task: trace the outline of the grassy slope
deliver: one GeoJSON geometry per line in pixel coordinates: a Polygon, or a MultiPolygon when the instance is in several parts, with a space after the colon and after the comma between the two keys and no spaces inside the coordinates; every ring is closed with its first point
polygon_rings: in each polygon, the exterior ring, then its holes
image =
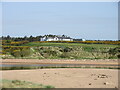
{"type": "Polygon", "coordinates": [[[100,48],[105,47],[109,47],[113,48],[118,46],[119,45],[114,45],[100,44],[88,44],[74,43],[45,43],[35,42],[31,42],[23,45],[24,46],[84,46],[97,47],[102,47],[100,48]]]}
{"type": "Polygon", "coordinates": [[[119,46],[118,45],[114,45],[102,44],[89,44],[75,43],[54,43],[50,42],[46,43],[41,42],[43,43],[39,42],[31,42],[23,45],[24,46],[39,47],[39,46],[48,47],[48,46],[55,47],[71,47],[74,49],[72,51],[67,53],[63,53],[63,57],[66,57],[66,55],[69,56],[73,56],[73,58],[78,59],[82,59],[82,58],[86,59],[89,58],[87,59],[93,58],[97,58],[95,59],[100,58],[109,58],[109,54],[107,53],[101,53],[103,52],[107,52],[110,48],[114,48],[119,46]],[[82,46],[82,51],[81,49],[82,46]]]}
{"type": "MultiPolygon", "coordinates": [[[[26,57],[24,58],[44,59],[110,59],[117,58],[116,56],[114,57],[115,56],[110,56],[108,52],[109,49],[112,48],[118,47],[118,45],[114,45],[100,44],[90,44],[74,43],[61,43],[45,42],[47,43],[41,42],[43,43],[39,42],[32,42],[24,44],[21,46],[30,46],[33,53],[31,56],[26,57]],[[67,47],[70,48],[72,48],[72,50],[67,52],[62,51],[67,47]],[[41,50],[40,47],[43,47],[41,50]]],[[[7,58],[9,58],[8,56],[7,58]]]]}

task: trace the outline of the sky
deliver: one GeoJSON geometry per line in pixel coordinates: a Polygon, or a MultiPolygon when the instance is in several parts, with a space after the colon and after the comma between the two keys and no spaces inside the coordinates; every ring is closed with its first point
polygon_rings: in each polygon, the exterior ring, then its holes
{"type": "Polygon", "coordinates": [[[118,39],[118,3],[116,2],[6,2],[2,3],[2,10],[3,20],[2,24],[3,28],[2,31],[2,35],[5,36],[9,35],[13,37],[30,36],[30,35],[35,36],[44,35],[46,34],[63,35],[63,34],[69,36],[73,38],[84,38],[90,40],[114,40],[118,39]]]}

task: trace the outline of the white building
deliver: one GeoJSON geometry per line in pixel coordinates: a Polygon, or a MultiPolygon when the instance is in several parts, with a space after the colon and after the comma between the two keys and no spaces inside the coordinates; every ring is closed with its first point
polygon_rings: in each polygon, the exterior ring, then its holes
{"type": "Polygon", "coordinates": [[[39,40],[42,41],[73,41],[73,39],[69,37],[65,37],[61,36],[62,37],[58,36],[53,37],[45,36],[39,40]]]}

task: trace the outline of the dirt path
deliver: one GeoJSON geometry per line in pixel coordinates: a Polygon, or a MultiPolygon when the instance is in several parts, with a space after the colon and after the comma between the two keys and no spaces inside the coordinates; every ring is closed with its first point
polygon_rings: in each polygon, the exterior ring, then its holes
{"type": "Polygon", "coordinates": [[[118,87],[118,70],[110,69],[80,69],[76,68],[78,69],[72,68],[74,69],[44,69],[28,70],[16,70],[0,71],[1,73],[2,71],[3,79],[15,80],[18,79],[16,80],[21,80],[30,81],[36,83],[40,83],[46,85],[51,85],[56,87],[57,88],[113,88],[118,87]]]}

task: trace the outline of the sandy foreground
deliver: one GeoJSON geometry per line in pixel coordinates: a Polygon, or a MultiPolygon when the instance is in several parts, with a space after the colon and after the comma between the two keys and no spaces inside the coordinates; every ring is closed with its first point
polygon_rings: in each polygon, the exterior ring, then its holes
{"type": "MultiPolygon", "coordinates": [[[[55,69],[43,69],[25,70],[10,70],[0,71],[1,74],[2,72],[2,77],[3,79],[14,80],[23,80],[32,82],[40,84],[49,85],[51,85],[55,87],[56,88],[113,88],[118,87],[118,70],[116,69],[89,69],[71,68],[57,68],[55,69]]],[[[2,59],[0,63],[1,64],[97,64],[103,64],[107,65],[111,64],[118,65],[118,61],[119,60],[115,59],[112,60],[108,59],[102,60],[104,59],[98,60],[86,60],[88,59],[80,60],[59,60],[55,59],[51,60],[45,59],[41,60],[33,59],[2,59]]]]}
{"type": "Polygon", "coordinates": [[[2,77],[3,79],[14,80],[23,80],[46,85],[51,85],[55,87],[56,88],[113,88],[118,87],[118,70],[112,69],[86,69],[74,68],[70,69],[70,68],[63,69],[58,68],[60,69],[43,69],[27,70],[14,70],[0,71],[1,74],[2,72],[2,77]]]}

